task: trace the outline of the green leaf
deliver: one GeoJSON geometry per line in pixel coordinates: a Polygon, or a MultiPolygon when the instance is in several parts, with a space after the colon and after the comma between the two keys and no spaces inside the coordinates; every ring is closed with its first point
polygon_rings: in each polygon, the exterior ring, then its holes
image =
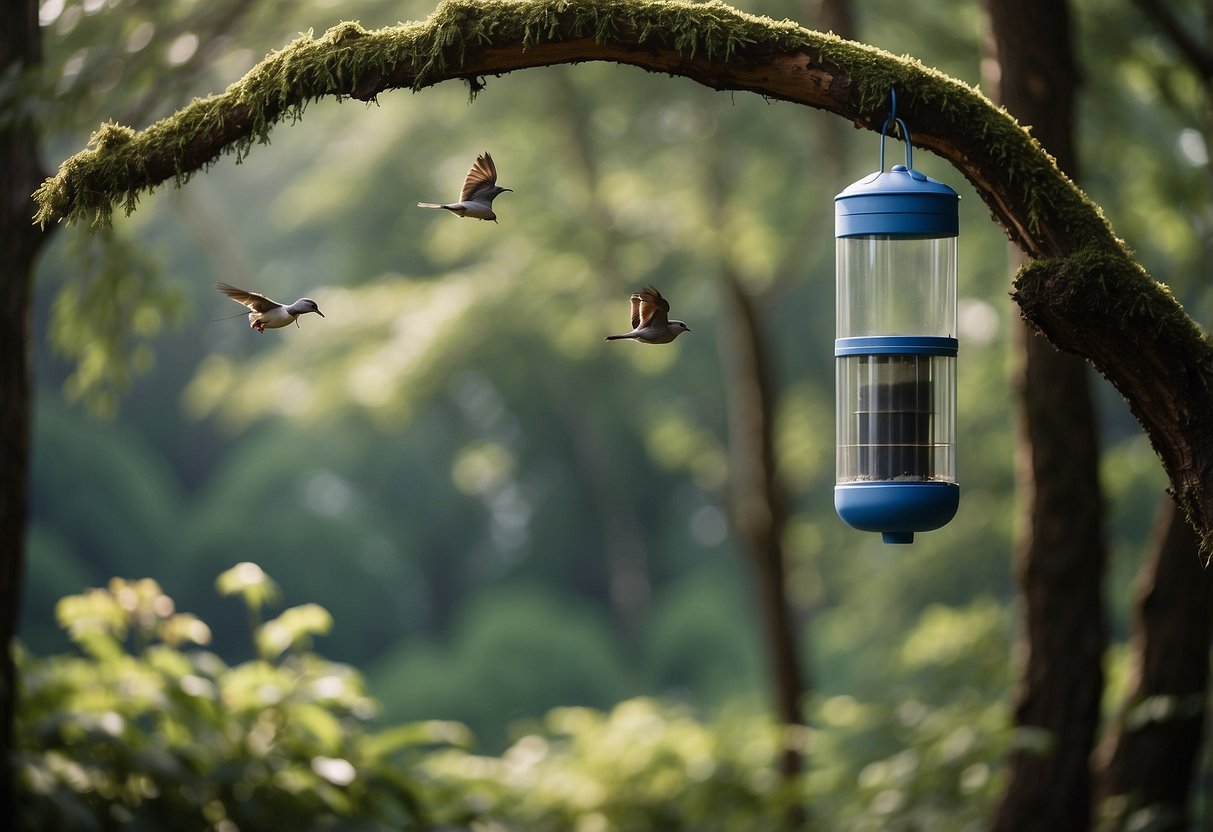
{"type": "Polygon", "coordinates": [[[361,743],[361,751],[370,758],[383,759],[400,750],[427,745],[451,745],[467,749],[473,744],[474,738],[470,730],[462,723],[446,720],[427,720],[399,725],[364,737],[361,743]]]}
{"type": "Polygon", "coordinates": [[[310,603],[285,610],[280,616],[267,622],[257,629],[255,636],[257,647],[261,655],[268,659],[276,657],[293,648],[305,648],[310,646],[311,636],[327,634],[331,629],[333,622],[331,616],[326,609],[317,604],[310,603]]]}
{"type": "Polygon", "coordinates": [[[126,637],[128,626],[128,617],[112,594],[104,590],[91,589],[80,595],[67,596],[56,604],[56,617],[61,627],[67,630],[69,637],[84,650],[99,658],[114,657],[121,653],[120,641],[126,637]]]}
{"type": "Polygon", "coordinates": [[[288,723],[301,727],[314,736],[317,746],[311,746],[318,754],[334,755],[340,753],[343,735],[341,723],[331,712],[322,706],[311,703],[297,703],[290,706],[287,712],[288,723]]]}
{"type": "Polygon", "coordinates": [[[237,564],[219,575],[216,581],[216,587],[221,596],[240,595],[250,611],[258,611],[265,605],[278,603],[281,596],[280,588],[257,564],[245,561],[237,564]]]}

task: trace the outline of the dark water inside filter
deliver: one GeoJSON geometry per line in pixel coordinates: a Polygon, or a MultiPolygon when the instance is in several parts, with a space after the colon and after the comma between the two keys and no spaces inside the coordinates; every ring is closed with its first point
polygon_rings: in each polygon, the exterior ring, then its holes
{"type": "Polygon", "coordinates": [[[859,477],[865,479],[889,480],[900,479],[929,479],[934,475],[931,434],[932,424],[933,383],[928,379],[862,385],[859,390],[858,403],[859,477]]]}

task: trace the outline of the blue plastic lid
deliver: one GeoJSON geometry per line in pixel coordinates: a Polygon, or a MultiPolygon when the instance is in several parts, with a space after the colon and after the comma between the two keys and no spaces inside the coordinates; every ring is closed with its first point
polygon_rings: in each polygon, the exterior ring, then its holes
{"type": "Polygon", "coordinates": [[[958,210],[959,195],[951,187],[903,164],[896,164],[887,172],[878,171],[850,185],[835,197],[836,209],[836,237],[870,236],[877,235],[900,237],[956,237],[959,231],[958,210]]]}

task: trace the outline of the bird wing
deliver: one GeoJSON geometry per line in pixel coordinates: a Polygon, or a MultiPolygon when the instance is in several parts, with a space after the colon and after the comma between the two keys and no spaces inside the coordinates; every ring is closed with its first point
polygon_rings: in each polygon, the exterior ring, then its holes
{"type": "Polygon", "coordinates": [[[476,161],[469,170],[461,191],[460,201],[472,201],[477,193],[494,185],[497,178],[497,172],[491,155],[487,151],[478,157],[476,161]]]}
{"type": "Polygon", "coordinates": [[[668,325],[669,304],[657,290],[651,286],[643,290],[635,293],[631,296],[633,328],[647,328],[655,325],[660,327],[668,325]]]}
{"type": "Polygon", "coordinates": [[[631,310],[631,324],[633,331],[639,327],[641,319],[641,297],[639,293],[635,293],[630,296],[631,310]]]}
{"type": "Polygon", "coordinates": [[[242,290],[223,282],[218,282],[215,287],[230,298],[244,305],[254,312],[263,313],[282,305],[260,293],[242,290]]]}

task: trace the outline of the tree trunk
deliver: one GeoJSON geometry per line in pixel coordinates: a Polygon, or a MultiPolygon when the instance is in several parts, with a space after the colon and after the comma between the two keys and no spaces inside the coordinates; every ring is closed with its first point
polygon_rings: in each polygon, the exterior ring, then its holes
{"type": "MultiPolygon", "coordinates": [[[[994,823],[997,830],[1082,830],[1089,827],[1091,786],[1089,760],[1098,726],[1106,636],[1101,591],[1105,554],[1098,469],[1097,429],[1086,364],[1073,355],[1062,354],[1018,322],[1015,341],[1019,359],[1015,380],[1019,401],[1016,478],[1022,512],[1017,574],[1025,601],[1024,669],[1013,716],[1019,734],[1041,741],[1018,746],[1009,757],[1009,782],[994,823]]],[[[997,95],[1011,114],[1032,127],[1034,135],[1072,177],[1076,168],[1073,144],[1073,97],[1078,77],[1073,64],[1066,4],[1047,0],[986,0],[994,49],[998,59],[997,95]]],[[[1023,258],[1016,248],[1012,260],[1023,258]]]]}
{"type": "MultiPolygon", "coordinates": [[[[757,599],[776,717],[785,726],[805,724],[801,707],[807,688],[798,647],[797,628],[787,590],[784,539],[788,517],[787,498],[778,475],[774,428],[777,394],[769,348],[754,298],[744,290],[740,272],[724,244],[716,250],[721,270],[721,313],[723,321],[717,340],[728,396],[729,502],[731,524],[757,583],[757,599]]],[[[725,172],[726,149],[719,135],[708,144],[705,168],[710,181],[710,201],[715,208],[711,220],[720,238],[728,238],[726,212],[733,188],[725,172]]],[[[786,745],[778,765],[786,780],[796,780],[807,764],[798,747],[786,745]]],[[[808,819],[803,807],[795,806],[787,819],[790,828],[802,827],[808,819]]],[[[794,249],[797,241],[789,241],[789,251],[794,249]]]]}
{"type": "Polygon", "coordinates": [[[1188,830],[1187,803],[1202,742],[1209,674],[1209,650],[1213,629],[1213,571],[1194,569],[1198,557],[1195,533],[1169,497],[1165,499],[1158,519],[1149,563],[1140,575],[1134,620],[1133,659],[1129,696],[1103,749],[1098,792],[1100,817],[1114,829],[1142,829],[1147,818],[1151,831],[1188,830]]]}
{"type": "MultiPolygon", "coordinates": [[[[1128,697],[1098,755],[1097,814],[1107,829],[1152,828],[1160,831],[1189,829],[1188,805],[1202,741],[1209,681],[1209,647],[1213,632],[1213,571],[1193,569],[1200,556],[1194,531],[1169,497],[1162,503],[1149,558],[1139,574],[1133,625],[1133,660],[1128,697]]],[[[1137,0],[1136,5],[1155,23],[1204,82],[1206,111],[1203,127],[1206,138],[1213,136],[1208,109],[1213,99],[1213,55],[1208,46],[1213,35],[1213,9],[1205,2],[1204,36],[1181,23],[1168,6],[1153,0],[1137,0]]]]}
{"type": "Polygon", "coordinates": [[[1089,828],[1091,787],[1089,759],[1099,725],[1106,629],[1100,588],[1105,561],[1095,428],[1086,367],[1073,356],[1059,353],[1024,326],[1017,326],[1022,362],[1018,371],[1021,387],[1016,480],[1021,500],[1021,534],[1017,554],[1017,577],[1024,599],[1025,628],[1020,652],[1026,661],[1015,702],[1014,725],[1024,741],[1008,758],[1009,782],[997,814],[995,829],[1074,832],[1089,828]]]}
{"type": "MultiPolygon", "coordinates": [[[[31,115],[19,113],[20,99],[0,106],[5,117],[0,122],[0,247],[6,267],[0,278],[0,644],[0,798],[0,828],[14,828],[16,814],[14,773],[11,768],[17,681],[11,651],[18,619],[22,589],[31,413],[29,308],[35,259],[44,237],[30,222],[33,206],[29,196],[44,176],[37,159],[36,132],[31,115]]],[[[0,71],[11,91],[15,81],[28,80],[41,58],[37,0],[4,0],[0,10],[0,71]]]]}
{"type": "MultiPolygon", "coordinates": [[[[745,293],[731,267],[726,262],[723,269],[722,314],[727,323],[720,342],[728,384],[731,515],[735,531],[746,550],[758,584],[758,601],[768,653],[776,714],[785,725],[803,724],[801,701],[806,689],[796,642],[796,629],[787,595],[783,542],[787,516],[786,501],[776,474],[774,438],[774,395],[766,346],[751,299],[745,293]]],[[[798,750],[790,746],[784,750],[780,768],[785,777],[795,777],[805,765],[798,750]]]]}

